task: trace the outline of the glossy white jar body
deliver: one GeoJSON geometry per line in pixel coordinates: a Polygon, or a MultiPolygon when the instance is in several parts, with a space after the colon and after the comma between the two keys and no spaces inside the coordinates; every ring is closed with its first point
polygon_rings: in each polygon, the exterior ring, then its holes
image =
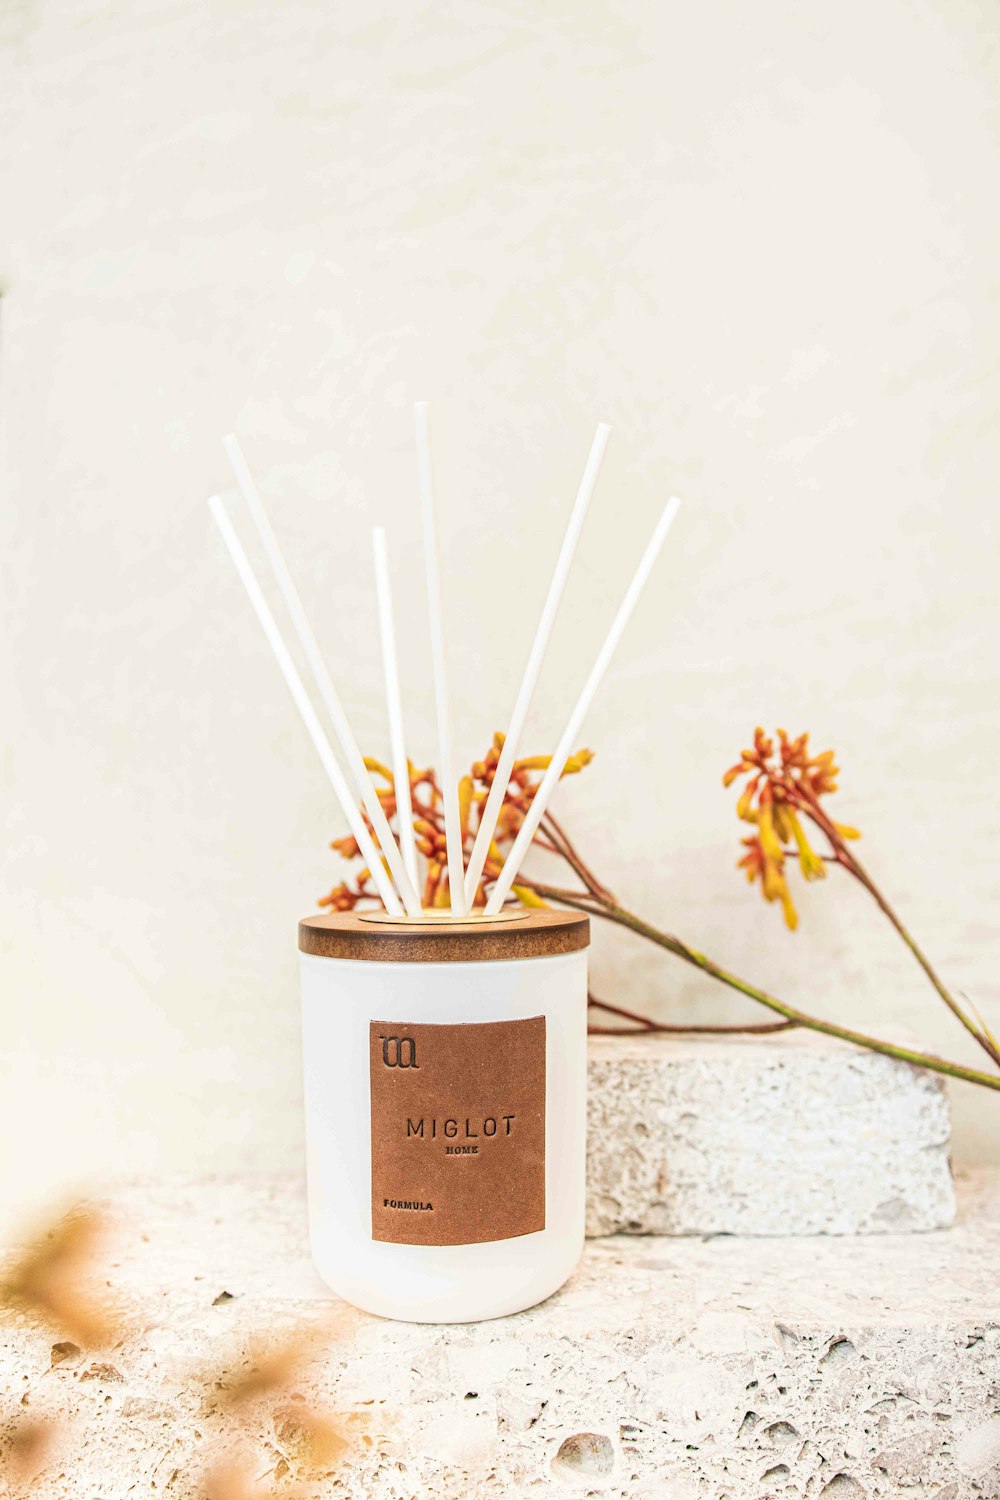
{"type": "Polygon", "coordinates": [[[587,956],[585,950],[507,959],[436,962],[387,962],[301,953],[307,1158],[311,1244],[316,1266],[329,1287],[354,1305],[377,1314],[417,1322],[473,1321],[509,1314],[539,1302],[556,1290],[573,1271],[583,1247],[585,1192],[587,956]],[[373,1238],[370,1031],[372,1023],[465,1025],[545,1017],[545,1227],[539,1231],[482,1244],[388,1244],[373,1238]]]}

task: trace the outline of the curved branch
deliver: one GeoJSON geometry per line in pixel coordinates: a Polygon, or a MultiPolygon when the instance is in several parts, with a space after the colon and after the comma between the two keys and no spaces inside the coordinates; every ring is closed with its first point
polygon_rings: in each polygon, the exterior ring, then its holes
{"type": "Polygon", "coordinates": [[[1000,1091],[1000,1078],[935,1056],[898,1045],[808,1014],[784,1002],[730,973],[672,935],[662,932],[627,910],[614,904],[597,903],[594,898],[584,898],[535,882],[532,887],[538,894],[605,919],[630,930],[679,957],[720,982],[799,1025],[935,1072],[1000,1091]]]}
{"type": "Polygon", "coordinates": [[[634,1022],[641,1029],[635,1032],[619,1028],[588,1026],[589,1034],[614,1035],[637,1035],[645,1032],[682,1035],[689,1034],[766,1034],[794,1028],[798,1023],[788,1020],[773,1022],[738,1024],[675,1024],[660,1023],[642,1015],[598,999],[592,992],[588,992],[588,1005],[634,1022]]]}

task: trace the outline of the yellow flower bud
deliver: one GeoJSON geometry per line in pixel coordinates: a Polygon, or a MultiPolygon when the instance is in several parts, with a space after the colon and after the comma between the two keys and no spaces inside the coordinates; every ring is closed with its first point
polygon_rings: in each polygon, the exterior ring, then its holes
{"type": "Polygon", "coordinates": [[[798,850],[800,868],[805,879],[810,880],[825,878],[826,870],[824,863],[811,847],[799,820],[794,811],[789,808],[788,815],[792,833],[798,850]]]}
{"type": "Polygon", "coordinates": [[[762,806],[759,811],[758,824],[761,844],[766,858],[773,860],[780,866],[783,856],[781,843],[775,832],[772,806],[762,806]]]}
{"type": "Polygon", "coordinates": [[[796,930],[798,925],[798,916],[789,891],[786,885],[785,891],[781,899],[785,923],[790,930],[796,930]]]}
{"type": "Polygon", "coordinates": [[[569,756],[562,771],[562,776],[578,773],[594,759],[594,753],[588,749],[582,749],[569,756]]]}
{"type": "Polygon", "coordinates": [[[534,909],[548,909],[548,903],[543,900],[533,891],[526,887],[514,885],[512,891],[523,906],[534,909]]]}
{"type": "Polygon", "coordinates": [[[463,843],[468,834],[469,816],[473,795],[473,783],[471,777],[465,775],[459,780],[458,789],[458,794],[461,834],[463,843]]]}
{"type": "Polygon", "coordinates": [[[785,845],[792,836],[790,819],[795,816],[784,804],[775,803],[773,807],[773,819],[776,832],[781,843],[785,845]]]}
{"type": "Polygon", "coordinates": [[[516,760],[513,769],[514,773],[526,771],[546,771],[551,763],[551,756],[543,756],[539,755],[516,760]]]}

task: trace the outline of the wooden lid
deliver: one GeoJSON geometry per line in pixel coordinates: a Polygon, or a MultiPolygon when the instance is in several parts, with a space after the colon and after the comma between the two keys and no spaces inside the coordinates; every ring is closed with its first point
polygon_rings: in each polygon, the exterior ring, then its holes
{"type": "Polygon", "coordinates": [[[299,923],[299,948],[303,952],[327,958],[402,963],[469,961],[474,962],[533,958],[582,950],[589,945],[589,917],[582,913],[562,910],[530,910],[515,918],[493,921],[483,919],[467,924],[428,924],[374,921],[353,913],[308,916],[299,923]]]}

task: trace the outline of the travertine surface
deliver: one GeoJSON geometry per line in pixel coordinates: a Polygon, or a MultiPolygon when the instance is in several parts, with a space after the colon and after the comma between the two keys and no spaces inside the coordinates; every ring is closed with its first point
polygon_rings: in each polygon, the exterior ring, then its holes
{"type": "Polygon", "coordinates": [[[589,1244],[579,1272],[559,1294],[529,1313],[487,1324],[437,1328],[399,1324],[346,1312],[319,1287],[306,1256],[303,1201],[298,1189],[266,1181],[213,1181],[132,1188],[115,1196],[119,1240],[107,1273],[115,1294],[131,1309],[135,1332],[97,1356],[67,1351],[61,1336],[15,1316],[5,1323],[0,1354],[5,1447],[14,1422],[52,1420],[62,1423],[61,1448],[26,1493],[50,1500],[118,1500],[127,1495],[205,1496],[205,1471],[245,1443],[269,1496],[383,1499],[603,1495],[634,1500],[758,1500],[765,1496],[883,1500],[898,1496],[980,1500],[1000,1494],[1000,1212],[996,1174],[963,1180],[957,1227],[924,1235],[818,1240],[646,1240],[615,1238],[589,1244]],[[241,1424],[223,1409],[224,1392],[250,1366],[248,1350],[301,1325],[332,1327],[328,1343],[285,1393],[250,1408],[241,1424]],[[305,1414],[316,1407],[340,1414],[350,1445],[341,1460],[309,1469],[298,1442],[305,1414]]]}
{"type": "Polygon", "coordinates": [[[812,1034],[802,1033],[747,1039],[592,1038],[589,1076],[588,1235],[622,1232],[665,1234],[844,1234],[932,1229],[948,1226],[954,1217],[954,1196],[949,1159],[950,1125],[948,1098],[940,1076],[812,1034]]]}

